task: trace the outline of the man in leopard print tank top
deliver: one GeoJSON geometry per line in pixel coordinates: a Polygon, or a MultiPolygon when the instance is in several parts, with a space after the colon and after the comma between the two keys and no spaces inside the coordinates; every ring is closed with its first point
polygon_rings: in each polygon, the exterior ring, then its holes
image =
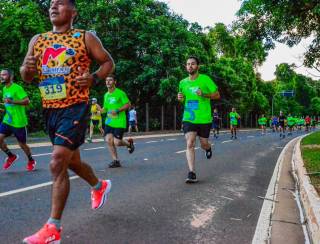
{"type": "Polygon", "coordinates": [[[92,188],[91,193],[92,208],[96,209],[102,207],[111,188],[111,181],[98,179],[90,166],[81,160],[79,148],[84,142],[86,130],[89,118],[89,89],[100,79],[105,79],[107,75],[113,72],[114,63],[110,54],[106,51],[98,37],[93,33],[72,28],[73,21],[77,14],[75,0],[52,0],[50,4],[49,15],[54,30],[46,33],[35,35],[30,42],[28,51],[20,70],[23,80],[29,84],[36,76],[41,96],[47,130],[53,146],[53,151],[50,166],[53,180],[51,213],[48,221],[37,233],[24,239],[23,243],[60,243],[61,237],[61,218],[68,196],[70,183],[68,173],[68,168],[88,182],[92,188]],[[97,71],[90,74],[89,70],[92,58],[101,66],[97,71]]]}

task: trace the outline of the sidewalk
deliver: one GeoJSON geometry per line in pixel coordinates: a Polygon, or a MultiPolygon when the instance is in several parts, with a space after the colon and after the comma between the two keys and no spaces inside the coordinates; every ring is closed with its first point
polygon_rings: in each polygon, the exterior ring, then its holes
{"type": "Polygon", "coordinates": [[[291,144],[287,149],[284,155],[278,183],[278,189],[275,200],[275,206],[273,214],[271,216],[271,244],[282,244],[286,243],[291,244],[300,244],[305,243],[305,239],[300,219],[300,214],[299,209],[297,205],[295,191],[295,182],[292,176],[292,160],[294,149],[295,144],[291,144]]]}

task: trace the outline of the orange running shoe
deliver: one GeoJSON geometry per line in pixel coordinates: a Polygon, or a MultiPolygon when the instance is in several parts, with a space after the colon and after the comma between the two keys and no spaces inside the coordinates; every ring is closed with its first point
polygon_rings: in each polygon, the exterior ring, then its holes
{"type": "Polygon", "coordinates": [[[6,170],[12,166],[12,164],[20,157],[17,155],[13,154],[13,156],[9,157],[7,157],[5,162],[3,166],[3,169],[6,170]]]}
{"type": "Polygon", "coordinates": [[[35,170],[36,162],[35,160],[29,160],[26,167],[27,171],[34,171],[35,170]]]}
{"type": "Polygon", "coordinates": [[[38,232],[31,236],[25,238],[23,241],[24,244],[60,244],[61,242],[61,233],[62,229],[58,230],[55,226],[54,224],[45,224],[38,232]]]}
{"type": "Polygon", "coordinates": [[[98,209],[102,207],[105,203],[107,199],[111,189],[111,181],[109,180],[101,180],[102,186],[100,190],[91,190],[91,197],[92,205],[92,209],[98,209]]]}

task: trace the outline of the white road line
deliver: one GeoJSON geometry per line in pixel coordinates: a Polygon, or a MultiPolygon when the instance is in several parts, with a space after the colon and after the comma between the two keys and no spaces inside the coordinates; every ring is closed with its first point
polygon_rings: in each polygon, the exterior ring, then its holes
{"type": "MultiPolygon", "coordinates": [[[[184,150],[180,151],[175,152],[178,154],[184,153],[188,150],[184,150]]],[[[200,148],[200,147],[196,147],[195,150],[201,149],[200,148]]]]}
{"type": "Polygon", "coordinates": [[[247,138],[254,138],[256,136],[247,136],[247,138]]]}
{"type": "Polygon", "coordinates": [[[106,147],[95,147],[97,148],[92,148],[84,149],[84,151],[89,151],[94,150],[103,149],[106,147]]]}
{"type": "Polygon", "coordinates": [[[228,141],[223,141],[222,144],[226,143],[233,142],[233,140],[226,140],[228,141]]]}
{"type": "Polygon", "coordinates": [[[167,139],[167,141],[176,141],[178,139],[167,139]]]}
{"type": "Polygon", "coordinates": [[[158,141],[150,141],[146,142],[146,144],[155,143],[160,142],[158,141]]]}
{"type": "MultiPolygon", "coordinates": [[[[3,197],[19,193],[28,191],[41,188],[44,187],[49,186],[53,184],[52,180],[51,182],[47,182],[45,183],[39,184],[32,186],[24,188],[22,188],[6,192],[0,193],[0,198],[3,197]]],[[[78,176],[73,176],[68,179],[72,180],[77,179],[80,177],[78,176]]]]}
{"type": "Polygon", "coordinates": [[[36,157],[45,156],[52,155],[52,153],[46,153],[42,154],[38,154],[32,155],[32,157],[36,157]]]}

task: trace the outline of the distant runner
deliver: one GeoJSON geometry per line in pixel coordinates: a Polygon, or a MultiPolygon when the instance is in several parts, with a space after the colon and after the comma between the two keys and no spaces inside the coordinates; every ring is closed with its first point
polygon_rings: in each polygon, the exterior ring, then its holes
{"type": "Polygon", "coordinates": [[[237,113],[235,108],[233,107],[231,112],[229,114],[230,123],[231,139],[237,139],[237,128],[239,123],[238,123],[240,119],[240,115],[237,113]]]}

